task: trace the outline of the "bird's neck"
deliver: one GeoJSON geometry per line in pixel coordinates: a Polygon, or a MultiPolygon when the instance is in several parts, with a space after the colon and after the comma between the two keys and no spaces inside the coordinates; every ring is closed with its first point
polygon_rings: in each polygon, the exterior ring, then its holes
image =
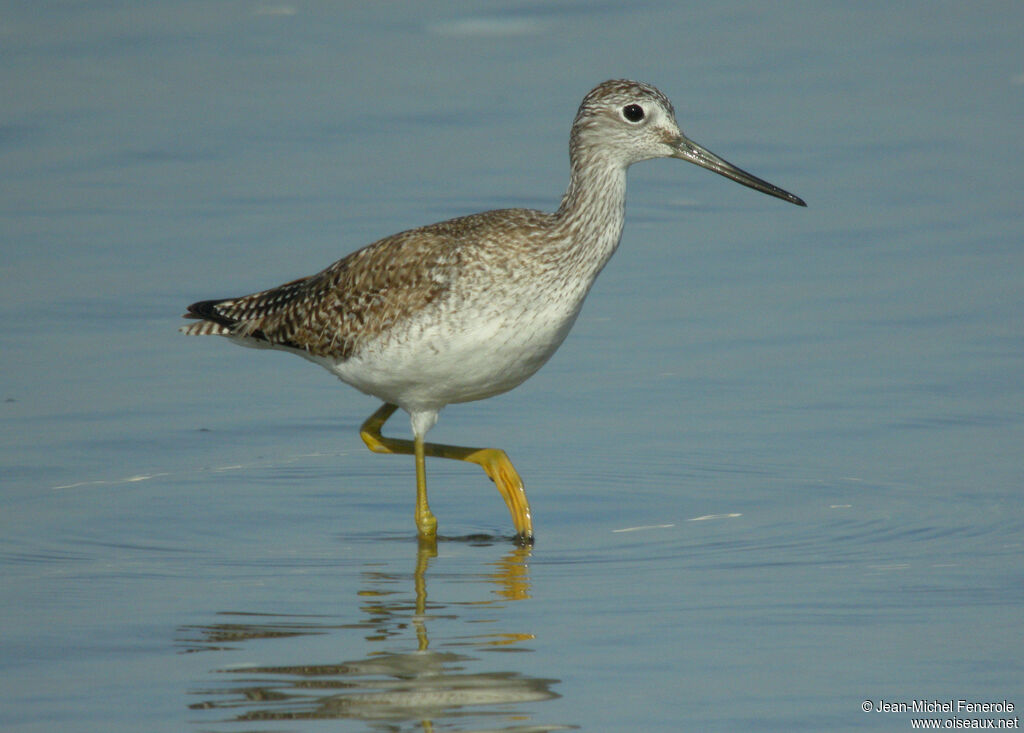
{"type": "Polygon", "coordinates": [[[575,265],[592,271],[591,278],[595,277],[617,248],[624,224],[626,192],[626,168],[617,161],[601,160],[580,160],[574,157],[569,186],[555,215],[557,224],[564,236],[559,239],[565,244],[567,256],[576,261],[575,265]]]}

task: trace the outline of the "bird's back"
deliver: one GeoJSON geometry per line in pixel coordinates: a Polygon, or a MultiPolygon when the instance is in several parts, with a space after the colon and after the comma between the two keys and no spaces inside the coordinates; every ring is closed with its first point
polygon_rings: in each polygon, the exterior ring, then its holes
{"type": "Polygon", "coordinates": [[[549,229],[553,215],[526,209],[502,209],[461,217],[406,231],[381,239],[344,257],[318,273],[267,290],[240,297],[202,301],[189,306],[185,317],[199,320],[180,329],[188,335],[224,335],[258,346],[294,349],[310,355],[344,361],[357,352],[362,344],[376,339],[449,297],[464,293],[467,281],[483,282],[504,270],[513,271],[522,263],[538,256],[543,237],[531,236],[549,229]]]}

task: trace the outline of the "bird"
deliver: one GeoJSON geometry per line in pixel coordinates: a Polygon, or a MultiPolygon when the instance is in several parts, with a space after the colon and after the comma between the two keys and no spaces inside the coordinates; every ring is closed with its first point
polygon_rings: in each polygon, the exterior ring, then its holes
{"type": "Polygon", "coordinates": [[[360,435],[369,449],[378,453],[414,455],[416,475],[415,523],[420,542],[437,542],[437,521],[427,501],[425,457],[436,457],[477,463],[495,484],[511,514],[517,543],[533,545],[533,519],[521,478],[504,450],[429,443],[424,439],[446,405],[486,399],[517,387],[541,368],[564,342],[595,280],[619,245],[625,218],[627,169],[636,162],[669,157],[693,163],[755,190],[802,207],[804,200],[739,168],[689,139],[679,128],[670,98],[649,83],[614,78],[598,85],[585,95],[572,122],[569,144],[570,174],[568,188],[554,213],[522,208],[499,209],[459,217],[387,236],[345,256],[315,274],[249,295],[200,301],[188,306],[184,317],[196,321],[179,328],[186,335],[219,335],[245,346],[289,351],[323,367],[343,382],[384,403],[361,425],[360,435]],[[413,441],[381,435],[384,424],[400,408],[408,413],[413,441]]]}

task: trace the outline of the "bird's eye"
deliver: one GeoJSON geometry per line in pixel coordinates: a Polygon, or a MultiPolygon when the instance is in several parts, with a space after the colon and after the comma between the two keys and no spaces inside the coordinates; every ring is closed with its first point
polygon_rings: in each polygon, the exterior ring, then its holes
{"type": "Polygon", "coordinates": [[[642,107],[637,104],[629,104],[622,109],[622,114],[625,119],[630,122],[635,123],[639,122],[644,119],[645,113],[642,107]]]}

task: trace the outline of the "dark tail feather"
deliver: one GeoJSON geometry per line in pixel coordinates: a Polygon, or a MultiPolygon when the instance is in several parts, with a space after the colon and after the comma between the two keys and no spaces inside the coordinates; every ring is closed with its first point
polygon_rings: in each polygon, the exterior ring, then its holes
{"type": "Polygon", "coordinates": [[[188,312],[182,316],[185,318],[206,320],[224,327],[229,328],[237,324],[237,319],[232,318],[224,315],[217,310],[216,306],[224,302],[232,299],[201,300],[186,307],[188,312]]]}

